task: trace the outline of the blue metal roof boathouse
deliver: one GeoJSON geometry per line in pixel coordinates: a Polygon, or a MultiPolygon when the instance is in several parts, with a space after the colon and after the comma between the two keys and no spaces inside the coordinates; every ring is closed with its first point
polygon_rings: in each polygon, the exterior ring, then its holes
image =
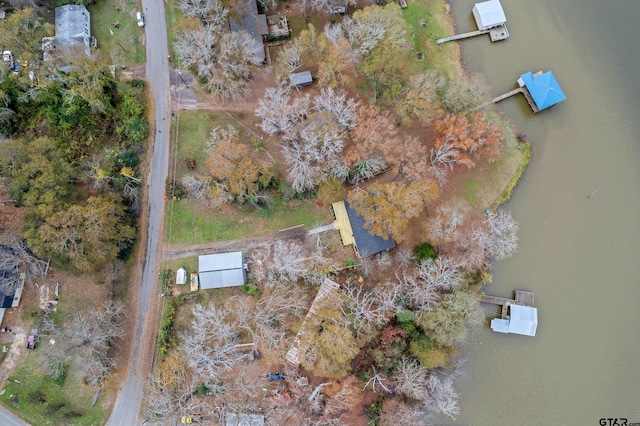
{"type": "Polygon", "coordinates": [[[525,90],[525,96],[534,112],[538,112],[565,100],[566,97],[555,77],[551,71],[543,72],[541,71],[534,74],[531,71],[521,75],[518,81],[519,87],[525,90]]]}

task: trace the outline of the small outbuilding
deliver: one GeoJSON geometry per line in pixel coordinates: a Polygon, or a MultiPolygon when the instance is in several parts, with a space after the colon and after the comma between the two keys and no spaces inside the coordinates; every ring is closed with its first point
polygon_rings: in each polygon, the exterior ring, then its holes
{"type": "Polygon", "coordinates": [[[371,233],[365,226],[365,219],[354,211],[346,201],[332,203],[335,219],[333,224],[335,229],[339,231],[344,246],[353,244],[357,255],[363,257],[376,254],[394,248],[395,244],[390,234],[385,238],[371,233]]]}
{"type": "Polygon", "coordinates": [[[531,71],[521,75],[517,82],[520,87],[526,90],[525,95],[533,111],[537,112],[563,101],[566,100],[566,96],[560,87],[554,75],[551,71],[543,72],[541,71],[534,74],[531,71]]]}
{"type": "Polygon", "coordinates": [[[226,413],[225,426],[264,426],[265,422],[264,415],[260,414],[240,413],[226,413]]]}
{"type": "Polygon", "coordinates": [[[472,12],[479,30],[486,30],[504,25],[506,24],[506,16],[499,0],[491,0],[479,3],[476,3],[473,8],[472,12]]]}
{"type": "Polygon", "coordinates": [[[529,336],[535,336],[538,323],[537,308],[512,304],[509,306],[510,314],[510,318],[506,319],[496,318],[491,320],[491,329],[496,332],[517,334],[529,336]]]}
{"type": "Polygon", "coordinates": [[[187,280],[187,272],[185,268],[182,267],[177,270],[176,275],[176,284],[181,285],[182,285],[186,284],[187,280]]]}
{"type": "Polygon", "coordinates": [[[200,289],[210,289],[239,286],[246,284],[246,272],[247,268],[243,252],[232,252],[228,253],[224,253],[199,256],[199,270],[198,274],[200,289]]]}
{"type": "Polygon", "coordinates": [[[313,81],[312,75],[310,71],[304,71],[297,73],[292,73],[290,76],[291,82],[294,86],[299,87],[303,87],[311,85],[313,81]]]}

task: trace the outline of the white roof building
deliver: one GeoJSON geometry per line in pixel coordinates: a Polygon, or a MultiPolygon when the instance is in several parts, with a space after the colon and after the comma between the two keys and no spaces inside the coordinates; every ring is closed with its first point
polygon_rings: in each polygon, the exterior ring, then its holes
{"type": "Polygon", "coordinates": [[[475,4],[472,11],[479,30],[484,30],[489,29],[503,25],[506,23],[506,18],[501,4],[499,0],[491,0],[475,4]]]}
{"type": "Polygon", "coordinates": [[[511,304],[509,307],[510,311],[510,318],[509,320],[497,318],[491,320],[491,329],[496,332],[517,334],[531,336],[535,336],[538,323],[537,308],[523,306],[511,304]]]}
{"type": "Polygon", "coordinates": [[[176,275],[176,284],[182,285],[187,283],[187,271],[182,267],[177,270],[176,275]]]}
{"type": "Polygon", "coordinates": [[[209,289],[238,286],[246,284],[246,269],[243,252],[231,252],[229,253],[224,253],[200,256],[199,259],[199,277],[200,289],[209,289]]]}

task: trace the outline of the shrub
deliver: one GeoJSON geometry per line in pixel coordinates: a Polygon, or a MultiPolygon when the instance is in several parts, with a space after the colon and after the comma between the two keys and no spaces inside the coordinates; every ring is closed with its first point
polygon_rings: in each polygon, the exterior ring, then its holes
{"type": "Polygon", "coordinates": [[[190,170],[194,170],[196,167],[196,160],[192,158],[187,158],[186,160],[185,158],[186,167],[190,170]]]}
{"type": "Polygon", "coordinates": [[[408,333],[411,338],[414,339],[418,337],[420,333],[415,322],[414,312],[404,309],[406,310],[399,311],[396,315],[396,319],[400,328],[408,333]]]}
{"type": "Polygon", "coordinates": [[[250,282],[247,283],[240,286],[240,289],[247,294],[252,296],[256,299],[260,299],[260,290],[258,286],[254,283],[250,282]]]}
{"type": "Polygon", "coordinates": [[[345,268],[346,267],[352,267],[357,265],[357,261],[353,259],[349,258],[344,261],[345,268]]]}
{"type": "Polygon", "coordinates": [[[429,259],[433,259],[437,258],[438,254],[437,250],[429,243],[426,242],[421,244],[414,246],[413,251],[416,263],[419,265],[423,262],[429,259]]]}

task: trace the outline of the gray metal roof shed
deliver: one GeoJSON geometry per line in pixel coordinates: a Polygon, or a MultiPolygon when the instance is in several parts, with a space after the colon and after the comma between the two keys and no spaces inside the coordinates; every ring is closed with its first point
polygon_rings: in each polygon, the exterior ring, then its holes
{"type": "Polygon", "coordinates": [[[304,72],[295,73],[291,74],[290,77],[292,84],[296,86],[301,87],[307,86],[312,84],[313,80],[312,75],[310,71],[302,71],[304,72]]]}
{"type": "Polygon", "coordinates": [[[224,253],[199,256],[199,280],[201,289],[209,289],[238,286],[242,285],[246,283],[246,273],[244,263],[244,254],[241,252],[232,252],[228,253],[224,253]]]}
{"type": "Polygon", "coordinates": [[[506,18],[501,4],[499,0],[491,0],[475,4],[472,11],[479,30],[484,30],[500,26],[506,24],[506,18]]]}

